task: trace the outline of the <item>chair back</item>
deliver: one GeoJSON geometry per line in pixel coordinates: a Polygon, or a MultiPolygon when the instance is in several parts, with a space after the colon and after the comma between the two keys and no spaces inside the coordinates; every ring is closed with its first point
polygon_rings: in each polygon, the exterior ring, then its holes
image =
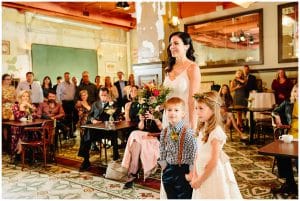
{"type": "Polygon", "coordinates": [[[55,133],[55,124],[53,120],[47,120],[43,122],[42,127],[43,130],[42,135],[42,140],[44,143],[45,144],[52,144],[53,142],[54,137],[55,133]]]}
{"type": "Polygon", "coordinates": [[[288,125],[284,125],[278,126],[275,121],[275,117],[272,112],[272,123],[274,135],[274,139],[279,139],[279,135],[280,136],[284,134],[287,134],[289,130],[290,126],[288,125]]]}

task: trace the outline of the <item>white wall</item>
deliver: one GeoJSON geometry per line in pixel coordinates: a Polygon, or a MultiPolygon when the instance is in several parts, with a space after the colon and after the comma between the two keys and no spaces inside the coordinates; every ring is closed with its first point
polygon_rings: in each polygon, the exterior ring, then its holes
{"type": "MultiPolygon", "coordinates": [[[[17,10],[4,7],[2,7],[2,39],[10,42],[10,55],[2,55],[2,73],[7,73],[14,74],[14,77],[24,79],[25,77],[25,73],[32,70],[31,59],[31,44],[33,43],[53,45],[97,50],[98,58],[98,73],[103,80],[106,75],[116,78],[116,73],[109,73],[105,71],[105,63],[116,63],[116,71],[122,70],[126,76],[131,65],[128,61],[128,57],[130,49],[127,48],[130,39],[127,32],[121,29],[102,26],[102,30],[98,30],[50,22],[35,18],[33,14],[28,12],[24,13],[19,13],[17,10]]],[[[94,81],[94,75],[89,75],[92,82],[94,81]]],[[[52,77],[52,82],[55,82],[55,78],[52,77]]],[[[80,78],[81,74],[76,76],[80,78]]]]}
{"type": "MultiPolygon", "coordinates": [[[[298,66],[298,62],[288,63],[278,63],[278,47],[277,43],[278,39],[277,32],[277,6],[285,2],[256,2],[246,9],[239,7],[234,8],[206,14],[187,18],[183,19],[181,25],[181,30],[184,30],[183,25],[195,22],[207,20],[229,15],[235,14],[252,10],[263,8],[263,23],[264,57],[264,64],[260,65],[254,65],[249,68],[253,69],[258,71],[254,74],[259,78],[263,79],[263,82],[266,82],[266,87],[270,89],[272,80],[276,77],[276,73],[274,70],[269,72],[263,71],[272,68],[279,68],[294,67],[298,66]]],[[[213,81],[217,84],[228,84],[228,81],[234,79],[234,71],[242,67],[241,65],[236,67],[216,67],[208,69],[201,69],[202,74],[202,81],[213,81]],[[217,75],[205,75],[205,73],[210,73],[212,72],[220,73],[217,75]],[[232,74],[226,74],[226,72],[232,72],[232,74]]],[[[294,77],[298,76],[298,71],[288,71],[287,76],[294,77]]],[[[201,52],[197,53],[201,55],[201,52]]]]}

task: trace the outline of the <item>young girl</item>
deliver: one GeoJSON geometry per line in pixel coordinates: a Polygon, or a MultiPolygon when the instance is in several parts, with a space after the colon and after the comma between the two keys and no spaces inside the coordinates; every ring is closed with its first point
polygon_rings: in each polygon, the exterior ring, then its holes
{"type": "Polygon", "coordinates": [[[195,107],[198,118],[198,122],[197,131],[198,135],[197,140],[198,149],[195,157],[193,172],[186,176],[186,178],[190,183],[193,189],[192,199],[240,199],[242,198],[230,164],[228,156],[223,152],[222,148],[226,142],[226,136],[220,124],[221,124],[220,107],[222,102],[217,92],[212,92],[214,91],[201,94],[195,94],[194,97],[197,102],[195,107]]]}

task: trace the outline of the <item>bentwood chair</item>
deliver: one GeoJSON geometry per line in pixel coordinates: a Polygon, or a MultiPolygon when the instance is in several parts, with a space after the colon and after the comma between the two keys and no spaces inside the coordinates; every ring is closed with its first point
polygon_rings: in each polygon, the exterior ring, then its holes
{"type": "Polygon", "coordinates": [[[55,131],[54,121],[52,120],[45,120],[42,125],[43,126],[37,127],[28,127],[24,128],[24,130],[27,140],[25,140],[21,142],[22,150],[22,171],[24,167],[25,157],[25,152],[31,149],[32,149],[33,159],[34,161],[35,152],[36,154],[38,150],[42,152],[43,156],[44,163],[44,167],[46,167],[47,159],[47,154],[50,153],[51,159],[55,159],[55,152],[53,144],[54,135],[55,131]]]}

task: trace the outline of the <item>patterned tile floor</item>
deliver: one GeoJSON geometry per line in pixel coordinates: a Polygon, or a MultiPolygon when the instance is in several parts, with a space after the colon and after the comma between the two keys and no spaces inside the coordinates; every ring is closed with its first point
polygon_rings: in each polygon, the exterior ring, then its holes
{"type": "MultiPolygon", "coordinates": [[[[228,141],[224,148],[225,152],[230,156],[230,159],[239,187],[244,199],[298,199],[298,195],[274,195],[270,192],[270,188],[279,186],[284,182],[282,179],[278,179],[276,175],[277,170],[275,167],[274,174],[272,173],[273,157],[259,155],[257,152],[261,145],[246,145],[234,138],[233,142],[228,141]]],[[[62,181],[69,188],[73,188],[72,185],[79,189],[79,185],[83,185],[81,189],[89,189],[84,191],[94,191],[86,198],[91,198],[102,196],[109,198],[135,198],[144,198],[155,199],[159,197],[158,192],[159,187],[160,171],[157,171],[147,182],[138,181],[136,187],[138,189],[142,189],[142,193],[137,193],[137,191],[131,192],[133,197],[122,197],[125,190],[122,190],[123,184],[115,181],[104,180],[102,176],[103,171],[99,171],[100,170],[99,166],[103,166],[105,164],[104,157],[100,160],[98,152],[91,152],[91,158],[92,165],[98,172],[97,176],[89,172],[81,173],[77,171],[82,159],[77,154],[79,143],[79,139],[78,137],[74,140],[63,141],[63,148],[59,150],[58,155],[59,161],[67,159],[75,163],[63,171],[70,171],[62,176],[58,166],[51,166],[53,170],[52,172],[58,171],[58,174],[55,173],[55,180],[58,178],[73,177],[68,174],[72,174],[77,179],[72,179],[70,184],[70,180],[64,180],[62,181]],[[85,181],[81,178],[93,177],[92,181],[96,181],[96,183],[91,182],[87,185],[81,181],[85,181]],[[112,188],[103,188],[102,183],[108,184],[112,188]],[[109,189],[108,191],[113,193],[102,192],[101,189],[109,189]],[[82,176],[91,174],[94,176],[82,176]],[[96,187],[100,185],[99,189],[96,187]]],[[[108,149],[108,155],[111,159],[111,149],[108,149]]],[[[5,167],[3,165],[3,169],[7,168],[12,169],[9,166],[5,167]]],[[[295,175],[299,175],[295,167],[295,175]]],[[[121,148],[120,153],[122,157],[123,151],[121,148]]],[[[3,177],[2,182],[5,183],[5,177],[3,177]]],[[[14,193],[6,195],[16,196],[14,193]]],[[[31,172],[32,166],[27,169],[31,172]]],[[[298,176],[296,176],[296,181],[298,180],[298,176]]],[[[67,194],[61,196],[69,196],[67,194]]],[[[81,197],[73,197],[77,199],[81,197]]],[[[54,185],[60,185],[60,183],[56,184],[54,185]]],[[[125,193],[126,196],[129,193],[125,193]]]]}

